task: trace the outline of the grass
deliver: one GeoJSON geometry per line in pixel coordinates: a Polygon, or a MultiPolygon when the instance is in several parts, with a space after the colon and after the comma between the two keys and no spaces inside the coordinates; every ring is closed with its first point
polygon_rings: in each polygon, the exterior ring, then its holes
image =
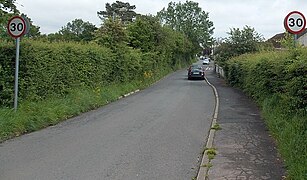
{"type": "Polygon", "coordinates": [[[81,88],[72,90],[64,97],[53,97],[40,101],[34,102],[26,101],[20,102],[17,112],[11,109],[5,108],[0,108],[0,143],[11,138],[19,136],[23,134],[35,131],[49,126],[54,125],[71,117],[76,116],[84,112],[92,110],[117,100],[121,96],[137,89],[142,89],[149,86],[170,72],[162,72],[160,76],[156,76],[152,78],[140,81],[136,81],[124,84],[122,83],[109,85],[107,86],[92,88],[81,88]]]}
{"type": "Polygon", "coordinates": [[[209,160],[215,159],[214,158],[217,154],[216,149],[214,148],[210,148],[206,150],[206,155],[207,155],[209,160]]]}
{"type": "Polygon", "coordinates": [[[288,179],[307,179],[307,116],[303,114],[289,114],[286,112],[284,112],[284,108],[278,97],[274,96],[265,100],[263,104],[263,115],[270,130],[274,137],[277,141],[278,145],[278,149],[284,160],[288,173],[288,179]]]}
{"type": "Polygon", "coordinates": [[[206,164],[205,164],[200,167],[205,167],[210,168],[214,166],[210,163],[206,164]]]}
{"type": "Polygon", "coordinates": [[[218,123],[214,124],[211,128],[212,129],[218,131],[216,130],[221,130],[222,129],[220,125],[218,123]]]}

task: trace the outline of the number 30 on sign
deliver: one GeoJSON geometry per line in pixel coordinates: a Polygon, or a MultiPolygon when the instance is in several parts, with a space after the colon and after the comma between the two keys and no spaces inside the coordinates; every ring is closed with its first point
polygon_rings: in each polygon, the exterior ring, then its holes
{"type": "Polygon", "coordinates": [[[284,20],[284,25],[287,31],[293,34],[298,34],[304,31],[306,24],[306,20],[303,14],[297,11],[293,11],[288,14],[284,20]]]}
{"type": "Polygon", "coordinates": [[[8,32],[12,37],[17,38],[22,36],[23,35],[24,35],[26,28],[26,24],[23,18],[19,16],[16,16],[12,17],[9,21],[7,28],[8,32]]]}

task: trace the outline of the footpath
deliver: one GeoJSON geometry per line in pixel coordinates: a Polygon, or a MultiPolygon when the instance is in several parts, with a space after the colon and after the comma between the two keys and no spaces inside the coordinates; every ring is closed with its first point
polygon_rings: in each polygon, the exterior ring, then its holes
{"type": "Polygon", "coordinates": [[[216,76],[218,75],[211,71],[207,71],[207,80],[217,89],[219,100],[219,106],[217,118],[217,124],[223,129],[215,131],[212,146],[215,150],[216,154],[209,164],[207,175],[199,176],[198,179],[215,180],[267,180],[278,180],[285,179],[286,172],[281,158],[279,157],[274,140],[270,135],[264,121],[261,117],[259,109],[252,100],[245,95],[241,90],[231,87],[225,83],[225,80],[216,76]]]}

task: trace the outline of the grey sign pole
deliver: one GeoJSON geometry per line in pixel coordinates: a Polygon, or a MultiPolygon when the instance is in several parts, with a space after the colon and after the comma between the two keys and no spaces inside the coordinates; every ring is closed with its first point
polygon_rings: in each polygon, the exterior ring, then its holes
{"type": "Polygon", "coordinates": [[[296,42],[298,38],[297,39],[297,34],[294,34],[294,48],[296,48],[297,42],[296,42]]]}
{"type": "Polygon", "coordinates": [[[17,111],[18,99],[18,82],[19,66],[19,57],[20,37],[16,38],[16,56],[15,71],[15,81],[14,90],[15,88],[14,93],[14,108],[15,112],[17,111]]]}
{"type": "Polygon", "coordinates": [[[12,37],[16,39],[16,52],[15,71],[15,75],[14,94],[14,108],[15,112],[17,111],[18,99],[18,80],[19,64],[19,60],[20,42],[20,37],[23,36],[27,27],[26,27],[27,25],[25,21],[22,17],[18,16],[14,16],[9,20],[7,28],[8,32],[12,37]]]}

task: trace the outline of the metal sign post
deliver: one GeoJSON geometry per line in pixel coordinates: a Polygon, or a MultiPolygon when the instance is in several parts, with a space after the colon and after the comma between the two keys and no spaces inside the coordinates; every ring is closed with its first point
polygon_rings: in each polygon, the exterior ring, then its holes
{"type": "Polygon", "coordinates": [[[15,81],[14,90],[15,88],[14,93],[14,108],[15,112],[17,110],[18,100],[18,83],[19,67],[19,56],[20,42],[20,38],[19,36],[16,40],[16,56],[15,71],[15,81]]]}
{"type": "Polygon", "coordinates": [[[15,71],[15,75],[14,94],[14,110],[17,111],[18,101],[18,81],[19,63],[19,57],[20,41],[20,37],[24,35],[26,30],[26,26],[27,26],[24,19],[22,17],[18,16],[14,16],[9,20],[7,28],[8,32],[12,37],[16,39],[16,56],[15,71]]]}

